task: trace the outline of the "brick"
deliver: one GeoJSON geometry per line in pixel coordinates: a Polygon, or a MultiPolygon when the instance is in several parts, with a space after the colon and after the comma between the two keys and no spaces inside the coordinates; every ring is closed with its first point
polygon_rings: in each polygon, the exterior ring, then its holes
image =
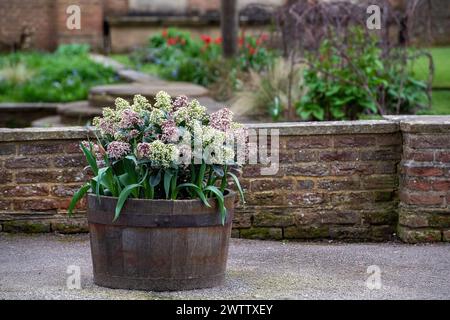
{"type": "Polygon", "coordinates": [[[398,187],[398,177],[395,175],[376,175],[372,176],[368,176],[362,177],[362,189],[364,190],[381,189],[394,189],[398,187]]]}
{"type": "Polygon", "coordinates": [[[363,162],[339,162],[331,164],[331,174],[338,176],[349,176],[358,174],[365,175],[370,175],[375,173],[376,165],[371,163],[363,162]]]}
{"type": "Polygon", "coordinates": [[[65,168],[70,167],[76,167],[81,168],[86,167],[87,163],[84,156],[82,155],[64,155],[57,157],[54,159],[55,167],[65,168]]]}
{"type": "Polygon", "coordinates": [[[330,171],[327,165],[323,164],[315,163],[306,163],[302,164],[297,164],[283,167],[283,169],[284,173],[288,176],[324,176],[328,175],[330,171]]]}
{"type": "Polygon", "coordinates": [[[56,175],[56,181],[59,182],[67,183],[78,182],[85,182],[88,178],[89,175],[79,168],[75,169],[67,169],[58,171],[56,175]]]}
{"type": "Polygon", "coordinates": [[[52,182],[56,181],[56,179],[60,173],[61,172],[55,171],[44,171],[38,170],[40,171],[21,171],[17,173],[16,174],[16,182],[20,184],[29,183],[35,183],[52,182]]]}
{"type": "Polygon", "coordinates": [[[409,167],[409,166],[404,168],[405,174],[412,176],[440,176],[444,175],[444,169],[439,167],[422,166],[420,167],[409,167]]]}
{"type": "Polygon", "coordinates": [[[361,152],[361,160],[367,161],[388,160],[400,160],[401,158],[402,153],[400,149],[396,148],[391,148],[393,149],[380,149],[365,151],[361,152]]]}
{"type": "Polygon", "coordinates": [[[15,210],[21,210],[42,211],[55,210],[59,208],[60,205],[58,201],[54,199],[44,198],[43,199],[29,200],[15,200],[13,205],[15,210]]]}
{"type": "Polygon", "coordinates": [[[375,166],[374,171],[375,174],[397,174],[398,172],[398,162],[392,162],[384,161],[379,163],[375,166]]]}
{"type": "Polygon", "coordinates": [[[270,205],[268,206],[275,205],[283,205],[285,201],[283,194],[278,193],[271,191],[267,192],[259,192],[247,194],[246,199],[248,205],[270,205]]]}
{"type": "Polygon", "coordinates": [[[252,210],[247,210],[239,208],[236,208],[236,212],[233,218],[233,228],[247,228],[251,227],[253,219],[253,215],[254,211],[252,210]]]}
{"type": "Polygon", "coordinates": [[[287,195],[287,201],[288,205],[296,205],[304,207],[309,207],[324,203],[325,202],[325,198],[323,194],[321,193],[291,193],[287,195]]]}
{"type": "Polygon", "coordinates": [[[440,230],[430,229],[409,229],[405,227],[398,227],[398,233],[401,240],[407,243],[411,243],[434,242],[438,242],[442,240],[442,235],[440,230]]]}
{"type": "Polygon", "coordinates": [[[31,155],[48,154],[52,154],[59,153],[63,152],[63,145],[59,143],[56,143],[52,141],[53,142],[41,143],[42,142],[36,143],[32,143],[20,144],[18,147],[18,154],[21,155],[31,155]]]}
{"type": "Polygon", "coordinates": [[[438,193],[432,192],[428,192],[414,193],[403,190],[400,194],[400,200],[407,204],[413,205],[438,206],[442,206],[444,202],[445,195],[438,193]]]}
{"type": "Polygon", "coordinates": [[[425,135],[408,135],[407,143],[409,147],[417,149],[450,149],[450,134],[427,134],[425,135]]]}
{"type": "Polygon", "coordinates": [[[443,233],[443,241],[450,242],[450,230],[444,230],[443,233]]]}
{"type": "Polygon", "coordinates": [[[317,188],[320,189],[330,190],[334,191],[339,190],[355,190],[360,189],[360,182],[359,178],[350,179],[346,178],[347,179],[332,180],[328,179],[324,180],[321,180],[317,182],[317,188]]]}
{"type": "Polygon", "coordinates": [[[334,151],[323,151],[319,153],[319,160],[322,161],[358,161],[360,156],[358,151],[354,151],[332,150],[334,151]]]}
{"type": "Polygon", "coordinates": [[[49,188],[48,186],[40,185],[16,185],[18,186],[14,186],[0,187],[0,196],[7,197],[26,197],[41,196],[45,196],[49,194],[49,188]]]}
{"type": "Polygon", "coordinates": [[[403,159],[406,160],[412,160],[422,162],[429,162],[434,161],[434,150],[426,151],[417,151],[409,149],[407,150],[405,149],[403,153],[403,159]]]}
{"type": "Polygon", "coordinates": [[[311,180],[297,180],[297,189],[300,190],[309,190],[313,188],[314,186],[314,182],[311,180]]]}
{"type": "Polygon", "coordinates": [[[260,211],[262,212],[257,212],[254,216],[253,222],[253,226],[258,227],[284,227],[294,225],[294,219],[293,214],[285,214],[282,212],[274,212],[260,211]]]}
{"type": "Polygon", "coordinates": [[[292,180],[278,179],[264,179],[260,180],[252,180],[250,183],[250,189],[253,191],[260,191],[281,190],[291,190],[293,189],[294,181],[292,180]]]}
{"type": "Polygon", "coordinates": [[[391,241],[395,239],[395,235],[396,229],[394,226],[390,225],[381,225],[379,226],[371,226],[370,229],[370,240],[373,241],[384,241],[389,240],[391,241]]]}
{"type": "Polygon", "coordinates": [[[433,190],[438,191],[449,191],[450,189],[450,180],[438,180],[434,179],[431,183],[432,187],[433,190]]]}
{"type": "Polygon", "coordinates": [[[231,238],[240,238],[240,230],[236,228],[235,229],[233,225],[233,229],[231,231],[231,238]]]}
{"type": "Polygon", "coordinates": [[[5,161],[5,167],[8,168],[46,168],[50,167],[51,163],[50,159],[47,157],[29,157],[24,156],[20,157],[10,158],[5,161]]]}
{"type": "Polygon", "coordinates": [[[284,228],[284,238],[289,239],[310,239],[329,238],[329,225],[324,225],[316,226],[310,225],[308,226],[293,226],[284,228]]]}
{"type": "Polygon", "coordinates": [[[411,190],[426,191],[431,191],[433,188],[432,184],[432,180],[423,179],[407,178],[403,183],[403,187],[411,190]]]}
{"type": "Polygon", "coordinates": [[[61,218],[56,220],[52,220],[51,223],[51,231],[60,233],[64,234],[68,234],[85,233],[89,232],[88,224],[87,221],[86,217],[82,218],[61,218]]]}
{"type": "Polygon", "coordinates": [[[12,201],[10,200],[6,200],[0,199],[0,211],[7,211],[11,210],[12,206],[12,201]]]}
{"type": "Polygon", "coordinates": [[[332,140],[331,136],[297,136],[293,137],[289,137],[287,141],[286,140],[286,145],[287,149],[300,149],[304,148],[315,149],[319,149],[328,148],[332,146],[332,140]]]}
{"type": "Polygon", "coordinates": [[[11,172],[8,172],[4,170],[0,171],[0,184],[4,184],[8,183],[12,181],[13,176],[11,172]]]}
{"type": "Polygon", "coordinates": [[[16,146],[13,144],[0,143],[0,156],[16,155],[16,146]]]}
{"type": "Polygon", "coordinates": [[[74,142],[68,142],[64,143],[64,153],[67,153],[72,154],[77,153],[81,155],[82,153],[80,146],[80,141],[76,141],[74,142]]]}
{"type": "Polygon", "coordinates": [[[51,189],[51,194],[56,196],[59,197],[72,197],[73,195],[80,187],[79,185],[75,186],[59,185],[55,186],[54,185],[51,189]]]}
{"type": "Polygon", "coordinates": [[[345,135],[341,135],[343,136],[335,136],[334,141],[334,147],[363,147],[372,146],[376,144],[375,136],[359,135],[353,135],[349,136],[345,135]]]}
{"type": "Polygon", "coordinates": [[[435,160],[436,162],[449,163],[450,163],[450,151],[438,151],[437,153],[436,151],[435,160]]]}
{"type": "Polygon", "coordinates": [[[399,224],[403,226],[408,226],[406,227],[414,228],[429,227],[428,215],[424,214],[419,214],[403,213],[401,212],[399,216],[399,224]]]}
{"type": "Polygon", "coordinates": [[[376,137],[376,144],[380,146],[390,146],[401,145],[402,143],[402,137],[400,133],[395,133],[391,134],[378,134],[376,137]]]}
{"type": "Polygon", "coordinates": [[[257,227],[259,228],[240,229],[240,237],[242,238],[253,239],[270,239],[279,240],[283,238],[282,232],[282,228],[269,228],[257,227]]]}
{"type": "Polygon", "coordinates": [[[316,151],[308,150],[310,149],[307,149],[303,150],[291,150],[291,152],[287,151],[280,153],[280,162],[282,163],[303,162],[313,162],[318,160],[318,155],[316,151]]]}
{"type": "Polygon", "coordinates": [[[50,224],[48,221],[30,220],[19,220],[15,221],[5,221],[3,224],[3,232],[20,233],[46,233],[50,232],[50,224]]]}
{"type": "Polygon", "coordinates": [[[360,211],[340,209],[332,209],[334,210],[319,211],[321,224],[343,224],[341,225],[349,224],[353,225],[354,224],[361,224],[362,220],[362,216],[360,211]]]}
{"type": "Polygon", "coordinates": [[[363,216],[362,218],[366,224],[367,223],[371,225],[381,225],[383,224],[396,225],[398,218],[397,205],[389,207],[384,207],[380,206],[372,210],[363,210],[363,216]]]}
{"type": "Polygon", "coordinates": [[[370,230],[368,226],[348,226],[334,225],[330,227],[329,231],[329,235],[332,239],[351,240],[366,240],[370,239],[370,230]]]}

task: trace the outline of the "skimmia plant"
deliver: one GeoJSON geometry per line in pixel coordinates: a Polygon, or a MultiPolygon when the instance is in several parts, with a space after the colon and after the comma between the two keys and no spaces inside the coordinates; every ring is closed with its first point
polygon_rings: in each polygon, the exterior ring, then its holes
{"type": "Polygon", "coordinates": [[[115,109],[104,108],[102,117],[94,119],[94,124],[97,128],[95,141],[83,141],[80,146],[94,176],[75,193],[69,207],[70,215],[79,200],[89,191],[99,196],[110,196],[118,198],[114,219],[118,218],[127,198],[150,199],[200,199],[206,206],[210,206],[209,198],[216,197],[223,223],[227,214],[224,204],[224,197],[228,183],[232,181],[237,188],[243,202],[243,193],[238,179],[232,169],[240,165],[237,159],[240,152],[235,152],[243,149],[245,161],[245,144],[247,140],[246,130],[232,119],[233,115],[231,111],[225,108],[208,115],[205,108],[196,100],[189,101],[186,96],[180,96],[173,100],[166,92],[161,91],[156,95],[154,105],[150,104],[144,96],[136,95],[131,103],[118,97],[115,102],[115,109]]]}

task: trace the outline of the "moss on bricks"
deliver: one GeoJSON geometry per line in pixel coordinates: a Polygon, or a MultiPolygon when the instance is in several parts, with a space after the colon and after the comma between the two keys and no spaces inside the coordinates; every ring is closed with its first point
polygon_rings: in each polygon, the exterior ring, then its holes
{"type": "Polygon", "coordinates": [[[254,239],[271,239],[278,240],[282,239],[282,229],[280,228],[264,228],[259,228],[240,229],[240,236],[241,238],[254,239]]]}
{"type": "Polygon", "coordinates": [[[403,227],[398,227],[398,234],[401,240],[407,243],[415,243],[436,242],[440,242],[442,239],[442,233],[440,230],[432,229],[410,229],[403,227]]]}
{"type": "Polygon", "coordinates": [[[46,221],[23,221],[20,220],[16,221],[5,221],[3,224],[3,232],[22,233],[46,233],[50,232],[51,228],[50,227],[50,223],[46,221]]]}

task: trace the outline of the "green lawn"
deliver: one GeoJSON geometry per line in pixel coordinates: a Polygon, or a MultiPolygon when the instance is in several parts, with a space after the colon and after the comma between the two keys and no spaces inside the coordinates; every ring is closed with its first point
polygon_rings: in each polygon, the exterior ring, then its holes
{"type": "MultiPolygon", "coordinates": [[[[450,47],[439,47],[430,49],[431,53],[433,57],[435,68],[435,72],[433,82],[433,87],[437,88],[441,88],[450,89],[450,47]]],[[[420,58],[413,66],[414,72],[418,79],[425,80],[428,76],[429,64],[427,58],[420,58]]]]}
{"type": "Polygon", "coordinates": [[[110,59],[111,58],[126,66],[130,68],[136,69],[145,73],[147,73],[153,75],[158,75],[159,73],[159,68],[157,65],[148,63],[138,66],[135,65],[131,60],[128,55],[124,54],[114,54],[110,55],[110,59]]]}

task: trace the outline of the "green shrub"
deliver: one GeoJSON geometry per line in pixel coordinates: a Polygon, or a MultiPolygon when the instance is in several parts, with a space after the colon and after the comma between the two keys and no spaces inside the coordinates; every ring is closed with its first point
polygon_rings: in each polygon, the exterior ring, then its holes
{"type": "Polygon", "coordinates": [[[12,67],[18,69],[24,69],[33,76],[25,77],[23,81],[18,82],[6,77],[0,77],[0,100],[5,101],[46,102],[66,102],[86,99],[90,88],[95,85],[113,83],[118,80],[114,70],[94,62],[88,58],[89,47],[85,45],[65,45],[60,47],[53,53],[40,53],[36,52],[26,53],[16,53],[0,56],[0,75],[5,74],[5,70],[12,67]]]}
{"type": "Polygon", "coordinates": [[[415,80],[411,75],[403,73],[400,65],[395,60],[388,64],[386,59],[382,59],[382,52],[375,37],[368,37],[359,29],[354,28],[347,40],[341,39],[337,35],[335,39],[322,41],[318,56],[313,55],[307,56],[311,66],[306,70],[305,79],[307,93],[296,104],[298,114],[302,119],[331,120],[356,119],[362,114],[412,113],[421,108],[427,99],[425,83],[415,80]],[[336,44],[346,41],[344,49],[336,44]],[[344,55],[341,50],[345,50],[344,55]]]}
{"type": "MultiPolygon", "coordinates": [[[[148,47],[139,49],[135,51],[131,54],[131,59],[137,67],[141,68],[146,64],[154,64],[158,66],[158,74],[164,78],[171,80],[193,82],[205,86],[209,86],[217,82],[222,79],[223,73],[221,68],[224,64],[222,57],[222,38],[213,38],[207,35],[202,35],[198,37],[191,36],[190,32],[185,32],[174,28],[170,28],[150,38],[148,47]]],[[[256,37],[249,36],[240,38],[240,48],[238,56],[230,62],[225,63],[227,67],[231,68],[229,71],[234,74],[240,71],[246,72],[250,70],[262,70],[268,66],[272,60],[274,56],[270,51],[263,47],[263,43],[268,39],[264,36],[256,37]]]]}

